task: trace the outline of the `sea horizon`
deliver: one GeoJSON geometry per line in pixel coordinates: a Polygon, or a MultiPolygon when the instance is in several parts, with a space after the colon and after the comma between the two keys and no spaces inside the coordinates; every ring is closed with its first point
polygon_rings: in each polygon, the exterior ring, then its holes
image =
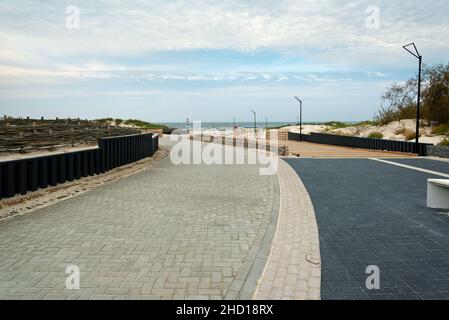
{"type": "MultiPolygon", "coordinates": [[[[206,122],[201,122],[201,127],[204,129],[219,129],[234,128],[234,122],[220,122],[208,121],[206,122]]],[[[275,121],[261,122],[257,121],[257,127],[262,128],[269,127],[267,128],[272,128],[284,126],[289,126],[298,125],[298,123],[293,121],[275,121]]],[[[193,121],[188,123],[186,122],[158,122],[158,124],[167,126],[171,128],[184,129],[193,125],[193,121]]],[[[242,122],[236,121],[235,126],[243,128],[254,128],[254,122],[242,122]]],[[[329,121],[308,121],[303,123],[303,125],[315,125],[324,123],[329,121]]],[[[349,124],[357,123],[356,121],[340,121],[349,124]]]]}

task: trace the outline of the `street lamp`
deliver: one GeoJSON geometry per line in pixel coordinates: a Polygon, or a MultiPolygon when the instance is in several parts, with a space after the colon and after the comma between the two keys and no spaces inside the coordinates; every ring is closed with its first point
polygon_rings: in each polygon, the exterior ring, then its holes
{"type": "Polygon", "coordinates": [[[419,138],[420,116],[420,111],[421,89],[421,79],[422,61],[422,57],[419,52],[414,42],[409,44],[402,47],[419,60],[419,64],[418,83],[417,111],[416,130],[416,152],[420,151],[419,150],[419,138]],[[408,48],[412,46],[413,46],[413,48],[414,52],[408,48]]]}
{"type": "Polygon", "coordinates": [[[293,98],[296,99],[298,102],[299,100],[300,106],[300,113],[299,117],[300,127],[300,143],[302,140],[302,100],[300,99],[296,96],[293,98]]]}
{"type": "Polygon", "coordinates": [[[256,137],[257,134],[257,120],[256,116],[257,116],[255,111],[251,109],[252,114],[253,112],[254,118],[254,131],[256,137]]]}

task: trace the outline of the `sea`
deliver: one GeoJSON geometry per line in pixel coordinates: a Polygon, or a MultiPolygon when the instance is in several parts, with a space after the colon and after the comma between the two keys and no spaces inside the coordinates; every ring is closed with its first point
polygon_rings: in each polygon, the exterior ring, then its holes
{"type": "MultiPolygon", "coordinates": [[[[234,122],[201,122],[201,127],[203,130],[212,129],[221,130],[232,129],[234,126],[234,122]]],[[[257,128],[264,128],[266,127],[271,128],[275,128],[292,125],[297,125],[293,122],[257,122],[257,128]]],[[[184,122],[170,122],[168,123],[159,123],[167,126],[171,128],[182,129],[189,129],[193,127],[193,123],[189,122],[190,123],[184,122]]],[[[236,122],[235,126],[241,128],[254,128],[254,122],[236,122]]]]}

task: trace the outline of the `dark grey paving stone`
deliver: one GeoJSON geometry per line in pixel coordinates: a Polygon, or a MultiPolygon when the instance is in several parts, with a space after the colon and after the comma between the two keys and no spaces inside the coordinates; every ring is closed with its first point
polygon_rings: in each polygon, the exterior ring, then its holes
{"type": "Polygon", "coordinates": [[[405,294],[399,293],[401,294],[393,294],[394,301],[395,300],[423,300],[420,296],[415,293],[403,293],[405,294]]]}
{"type": "Polygon", "coordinates": [[[422,293],[418,293],[419,296],[424,300],[446,300],[447,298],[447,297],[444,293],[440,292],[424,292],[422,293]]]}
{"type": "Polygon", "coordinates": [[[398,163],[416,167],[424,169],[430,170],[447,174],[449,174],[449,162],[445,161],[433,160],[424,158],[418,159],[413,158],[411,159],[385,159],[385,160],[398,163]]]}
{"type": "Polygon", "coordinates": [[[320,246],[322,262],[322,288],[326,288],[322,293],[322,299],[352,299],[357,297],[356,289],[361,288],[370,299],[433,299],[447,295],[449,289],[449,256],[449,217],[438,211],[426,208],[426,183],[428,178],[439,178],[425,173],[365,159],[289,159],[288,163],[297,171],[308,190],[314,204],[320,235],[320,246]],[[381,290],[366,290],[365,285],[366,277],[365,270],[368,265],[378,265],[381,273],[381,290]]]}
{"type": "Polygon", "coordinates": [[[347,294],[343,296],[344,301],[345,300],[359,300],[357,301],[364,300],[372,300],[368,295],[364,294],[347,294]]]}
{"type": "Polygon", "coordinates": [[[373,300],[394,300],[394,295],[392,294],[382,293],[384,294],[374,294],[368,295],[369,298],[373,300]]]}
{"type": "Polygon", "coordinates": [[[432,286],[436,287],[439,291],[445,292],[449,292],[449,279],[443,279],[441,280],[429,280],[429,282],[432,286]]]}

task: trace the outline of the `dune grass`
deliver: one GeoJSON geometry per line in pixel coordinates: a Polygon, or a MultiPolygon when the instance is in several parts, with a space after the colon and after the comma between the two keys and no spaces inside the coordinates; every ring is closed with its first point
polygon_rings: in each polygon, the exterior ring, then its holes
{"type": "Polygon", "coordinates": [[[445,138],[442,142],[437,145],[442,146],[449,147],[449,139],[445,138]]]}
{"type": "Polygon", "coordinates": [[[383,138],[383,134],[380,132],[371,132],[368,136],[368,138],[373,139],[381,139],[383,138]]]}
{"type": "Polygon", "coordinates": [[[437,126],[435,126],[432,130],[432,134],[441,135],[448,135],[449,133],[449,123],[445,124],[441,124],[437,126]]]}

